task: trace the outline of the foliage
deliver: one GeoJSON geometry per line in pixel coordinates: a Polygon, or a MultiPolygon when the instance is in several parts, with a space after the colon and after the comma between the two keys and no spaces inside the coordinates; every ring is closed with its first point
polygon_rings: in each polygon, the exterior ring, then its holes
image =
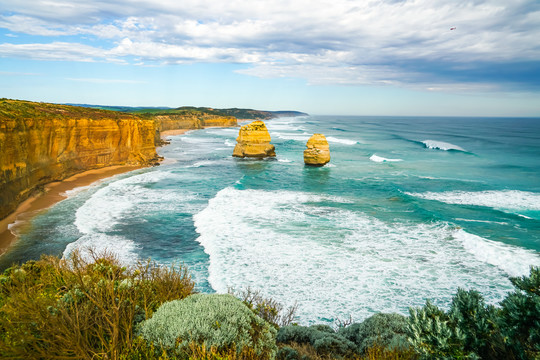
{"type": "Polygon", "coordinates": [[[207,349],[213,349],[218,352],[227,352],[233,348],[238,354],[250,350],[254,351],[259,359],[267,359],[274,358],[277,350],[275,342],[276,331],[272,326],[256,315],[245,305],[240,300],[229,294],[194,294],[183,300],[178,300],[165,303],[156,311],[152,318],[145,321],[140,325],[139,333],[145,340],[153,342],[170,351],[175,349],[177,354],[190,354],[190,344],[196,344],[207,349]]]}
{"type": "Polygon", "coordinates": [[[123,267],[113,255],[91,253],[88,260],[75,253],[69,259],[65,260],[50,256],[7,269],[0,278],[0,354],[5,357],[32,359],[42,358],[55,359],[95,359],[100,358],[117,359],[122,352],[129,352],[133,344],[133,329],[136,324],[148,317],[165,301],[183,298],[192,293],[194,285],[184,267],[163,268],[149,261],[140,263],[130,268],[123,267]]]}
{"type": "Polygon", "coordinates": [[[390,350],[394,349],[405,350],[409,348],[406,335],[407,331],[407,318],[401,315],[393,313],[394,314],[377,313],[360,323],[356,323],[346,327],[340,328],[338,333],[342,336],[356,344],[358,353],[365,353],[367,349],[377,344],[380,347],[384,347],[390,350]]]}
{"type": "Polygon", "coordinates": [[[249,286],[246,290],[237,292],[232,289],[229,289],[229,293],[240,299],[257,315],[266,321],[272,324],[277,328],[289,325],[293,322],[297,308],[297,304],[296,303],[292,306],[286,309],[284,309],[283,305],[272,299],[262,296],[261,291],[252,290],[249,286]]]}
{"type": "Polygon", "coordinates": [[[290,344],[294,343],[299,344],[308,344],[320,355],[331,354],[338,357],[345,356],[349,356],[355,353],[356,348],[355,344],[344,337],[338,334],[332,329],[325,325],[316,325],[308,327],[294,325],[290,325],[279,329],[276,342],[284,344],[290,344]]]}
{"type": "Polygon", "coordinates": [[[540,267],[531,267],[530,276],[510,279],[516,289],[503,300],[502,304],[502,310],[499,322],[505,339],[513,350],[518,358],[523,359],[529,358],[534,359],[540,358],[540,267]]]}

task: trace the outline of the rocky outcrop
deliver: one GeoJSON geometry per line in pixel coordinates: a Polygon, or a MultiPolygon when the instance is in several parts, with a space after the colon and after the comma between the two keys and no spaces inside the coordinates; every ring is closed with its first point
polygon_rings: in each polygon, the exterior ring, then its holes
{"type": "Polygon", "coordinates": [[[330,161],[330,156],[329,145],[324,135],[322,134],[314,134],[308,141],[306,145],[307,149],[304,152],[304,161],[306,165],[315,166],[322,166],[326,164],[330,161]]]}
{"type": "Polygon", "coordinates": [[[156,163],[155,139],[158,133],[154,119],[143,119],[137,116],[115,112],[59,105],[0,99],[0,220],[15,209],[17,205],[32,194],[36,189],[49,182],[63,179],[80,172],[91,169],[124,164],[144,165],[156,163]]]}
{"type": "Polygon", "coordinates": [[[274,145],[270,144],[271,138],[269,133],[263,121],[255,121],[240,128],[239,135],[237,138],[237,143],[234,149],[233,154],[234,157],[250,157],[259,158],[272,157],[276,156],[274,145]]]}
{"type": "Polygon", "coordinates": [[[201,116],[193,115],[184,115],[169,114],[165,115],[154,115],[159,131],[163,131],[181,129],[201,129],[207,127],[228,127],[237,126],[237,120],[235,117],[225,116],[221,116],[206,114],[201,116]]]}

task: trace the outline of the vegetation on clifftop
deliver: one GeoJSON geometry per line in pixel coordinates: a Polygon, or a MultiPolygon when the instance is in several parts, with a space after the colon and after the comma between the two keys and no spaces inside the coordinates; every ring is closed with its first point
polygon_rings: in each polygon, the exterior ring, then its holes
{"type": "Polygon", "coordinates": [[[237,298],[231,295],[193,295],[194,284],[183,266],[164,268],[148,261],[124,268],[112,255],[99,256],[90,252],[89,260],[76,253],[66,260],[48,256],[7,269],[0,277],[0,357],[23,359],[272,359],[286,360],[363,359],[540,359],[540,268],[531,268],[530,276],[510,279],[516,288],[498,306],[486,305],[482,296],[476,291],[458,290],[447,312],[427,302],[423,308],[411,309],[409,317],[397,314],[376,314],[360,323],[348,324],[335,329],[327,325],[300,326],[291,323],[293,315],[279,316],[279,305],[250,291],[237,298]]]}

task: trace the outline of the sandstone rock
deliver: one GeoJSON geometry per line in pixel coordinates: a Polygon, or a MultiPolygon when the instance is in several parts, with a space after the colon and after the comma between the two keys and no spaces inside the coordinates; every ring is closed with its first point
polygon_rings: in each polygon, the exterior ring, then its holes
{"type": "Polygon", "coordinates": [[[237,143],[234,149],[233,154],[234,157],[253,157],[257,158],[272,157],[276,156],[275,153],[275,149],[274,145],[270,144],[271,138],[269,133],[264,123],[264,122],[258,120],[251,123],[240,128],[239,135],[237,138],[237,143]]]}
{"type": "Polygon", "coordinates": [[[330,154],[328,142],[323,134],[314,134],[308,141],[306,145],[307,149],[304,152],[304,161],[306,165],[317,166],[322,166],[326,164],[330,161],[330,154]]]}

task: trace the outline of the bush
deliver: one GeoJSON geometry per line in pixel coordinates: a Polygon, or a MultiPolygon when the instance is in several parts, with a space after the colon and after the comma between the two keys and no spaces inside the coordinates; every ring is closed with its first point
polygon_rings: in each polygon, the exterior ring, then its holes
{"type": "Polygon", "coordinates": [[[146,340],[158,344],[168,351],[176,350],[178,355],[190,355],[190,345],[195,344],[207,349],[214,349],[218,351],[227,351],[234,348],[238,354],[251,348],[259,359],[270,359],[275,357],[277,350],[275,342],[276,330],[269,324],[253,313],[247,306],[233,296],[226,294],[194,294],[183,300],[173,301],[163,304],[155,313],[152,318],[145,321],[140,325],[139,333],[146,340]]]}
{"type": "Polygon", "coordinates": [[[257,315],[266,321],[272,324],[276,329],[280,327],[290,325],[293,321],[295,317],[295,313],[297,308],[296,304],[286,309],[282,305],[273,299],[264,297],[259,290],[252,290],[249,286],[245,291],[234,291],[233,289],[229,289],[229,293],[240,299],[257,315]]]}
{"type": "Polygon", "coordinates": [[[367,349],[376,345],[391,350],[406,350],[410,346],[407,340],[407,318],[401,315],[393,313],[394,314],[377,313],[360,323],[356,323],[349,326],[339,329],[339,334],[349,340],[356,344],[358,353],[365,353],[367,349]]]}
{"type": "Polygon", "coordinates": [[[308,327],[299,326],[295,325],[280,327],[277,338],[278,343],[289,344],[295,343],[298,344],[310,344],[319,355],[331,355],[340,357],[350,355],[354,353],[356,349],[356,345],[344,337],[336,333],[333,329],[326,325],[315,325],[308,327]]]}
{"type": "Polygon", "coordinates": [[[87,261],[75,253],[66,261],[55,257],[46,256],[38,261],[30,261],[20,266],[15,266],[6,270],[0,280],[0,354],[6,357],[21,358],[118,358],[122,352],[129,351],[133,341],[133,328],[139,322],[150,316],[161,303],[189,295],[193,290],[193,283],[184,267],[162,268],[148,261],[129,268],[123,267],[114,256],[105,254],[101,255],[91,253],[91,258],[87,261]]]}
{"type": "Polygon", "coordinates": [[[502,310],[499,322],[503,335],[508,341],[509,345],[519,359],[536,359],[540,358],[540,267],[531,267],[529,277],[509,278],[516,289],[513,293],[509,294],[502,302],[502,310]]]}

